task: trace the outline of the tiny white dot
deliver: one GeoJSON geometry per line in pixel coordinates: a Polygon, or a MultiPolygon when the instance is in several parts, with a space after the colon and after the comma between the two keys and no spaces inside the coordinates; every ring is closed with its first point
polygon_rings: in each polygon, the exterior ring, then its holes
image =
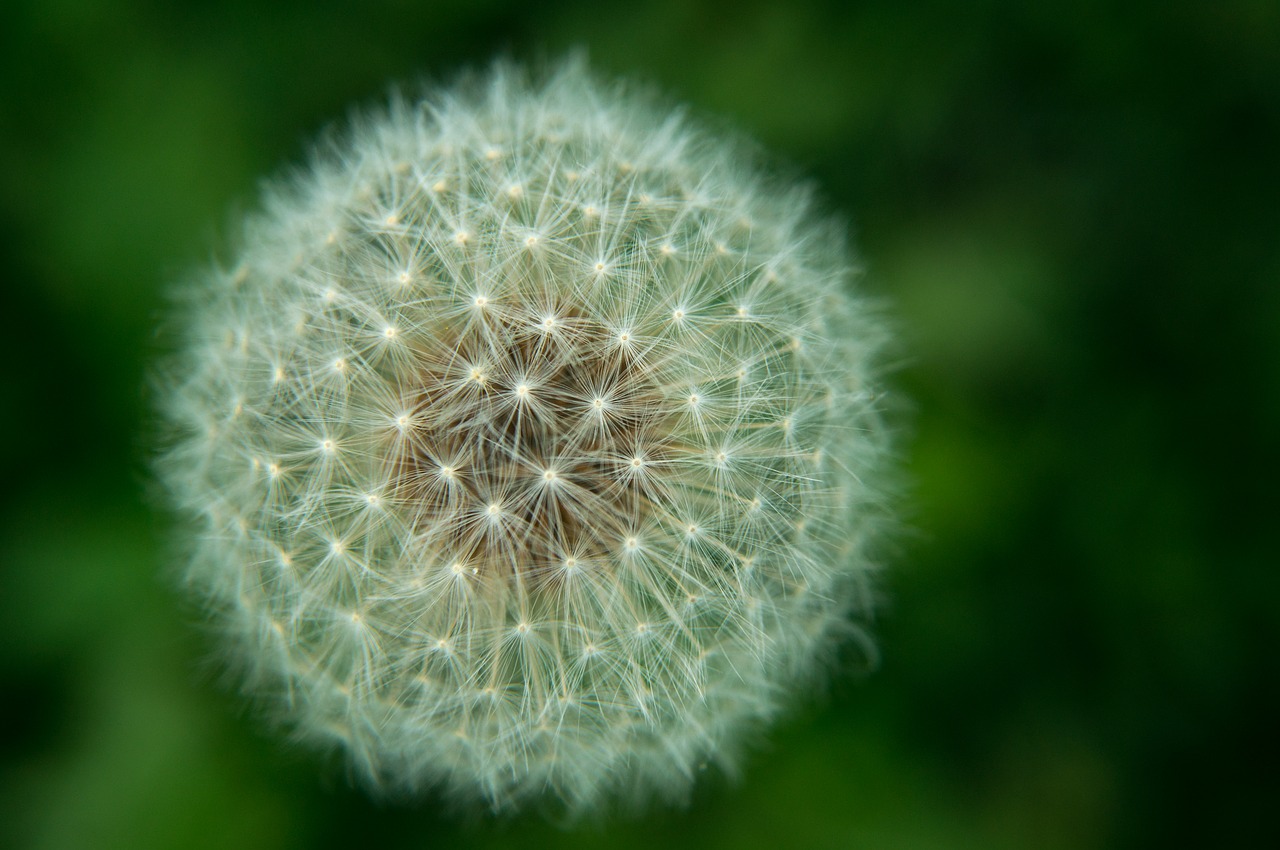
{"type": "Polygon", "coordinates": [[[398,329],[391,326],[389,326],[384,329],[383,334],[385,338],[390,339],[394,339],[398,334],[398,329]]]}

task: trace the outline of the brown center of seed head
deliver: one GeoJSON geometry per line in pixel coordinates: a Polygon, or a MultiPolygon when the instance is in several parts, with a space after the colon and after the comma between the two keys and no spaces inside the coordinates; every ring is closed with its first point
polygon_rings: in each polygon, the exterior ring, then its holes
{"type": "Polygon", "coordinates": [[[651,474],[674,449],[674,415],[642,354],[599,321],[567,310],[549,318],[491,317],[462,326],[442,327],[433,340],[416,350],[417,388],[410,428],[392,456],[397,495],[425,544],[443,560],[479,577],[535,584],[565,571],[602,563],[657,514],[664,499],[651,474]]]}

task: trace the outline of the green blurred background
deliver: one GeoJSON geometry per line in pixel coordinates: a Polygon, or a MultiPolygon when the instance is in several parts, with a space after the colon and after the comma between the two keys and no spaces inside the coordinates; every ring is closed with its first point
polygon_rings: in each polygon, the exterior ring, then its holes
{"type": "Polygon", "coordinates": [[[1280,5],[1274,2],[838,3],[364,2],[160,2],[156,0],[8,0],[0,11],[0,594],[0,846],[28,848],[501,848],[1218,848],[1279,845],[1280,593],[1276,532],[1280,380],[1280,5]],[[801,708],[754,752],[742,784],[708,781],[687,810],[565,833],[536,819],[464,827],[431,799],[414,808],[376,806],[348,786],[341,770],[274,741],[205,662],[209,649],[163,577],[168,518],[148,500],[149,405],[143,388],[166,285],[217,250],[234,210],[253,206],[259,179],[302,157],[307,139],[354,103],[379,99],[390,80],[449,73],[502,52],[525,59],[580,46],[605,72],[635,74],[756,137],[821,186],[830,208],[849,212],[872,292],[889,297],[905,338],[897,388],[911,403],[909,529],[888,580],[881,669],[863,682],[844,676],[824,699],[801,708]]]}

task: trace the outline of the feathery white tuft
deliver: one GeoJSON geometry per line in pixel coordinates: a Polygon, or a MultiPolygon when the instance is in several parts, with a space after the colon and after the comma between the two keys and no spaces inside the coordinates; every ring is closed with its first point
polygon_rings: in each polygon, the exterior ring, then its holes
{"type": "Polygon", "coordinates": [[[881,489],[887,437],[878,415],[874,365],[884,329],[849,288],[852,271],[837,227],[816,220],[805,192],[764,181],[737,144],[721,142],[634,92],[598,82],[573,61],[535,82],[509,65],[418,102],[396,97],[384,112],[360,121],[301,173],[270,189],[231,271],[209,270],[197,282],[177,378],[164,388],[165,413],[179,435],[163,460],[163,478],[199,529],[188,573],[259,692],[303,739],[340,745],[374,786],[397,793],[434,785],[502,811],[549,798],[580,814],[608,801],[682,796],[708,761],[730,769],[744,734],[770,718],[843,636],[860,635],[871,610],[869,549],[886,520],[881,489]]]}

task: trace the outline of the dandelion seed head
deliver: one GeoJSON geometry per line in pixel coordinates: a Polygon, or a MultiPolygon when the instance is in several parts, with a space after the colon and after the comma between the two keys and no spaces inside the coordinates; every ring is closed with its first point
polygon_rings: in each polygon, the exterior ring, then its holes
{"type": "Polygon", "coordinates": [[[506,812],[552,800],[574,815],[657,796],[680,800],[706,763],[733,770],[745,739],[787,705],[786,695],[819,673],[842,637],[866,647],[876,546],[888,521],[879,357],[886,335],[879,317],[852,289],[851,262],[836,226],[813,213],[807,193],[760,174],[737,142],[716,139],[644,94],[598,82],[574,60],[538,78],[507,64],[418,101],[396,97],[382,113],[361,119],[301,173],[270,188],[262,210],[248,218],[234,269],[197,276],[183,345],[161,397],[175,436],[160,465],[165,482],[195,527],[187,582],[210,608],[250,686],[296,736],[320,744],[337,740],[370,788],[396,794],[432,788],[506,812]]]}

